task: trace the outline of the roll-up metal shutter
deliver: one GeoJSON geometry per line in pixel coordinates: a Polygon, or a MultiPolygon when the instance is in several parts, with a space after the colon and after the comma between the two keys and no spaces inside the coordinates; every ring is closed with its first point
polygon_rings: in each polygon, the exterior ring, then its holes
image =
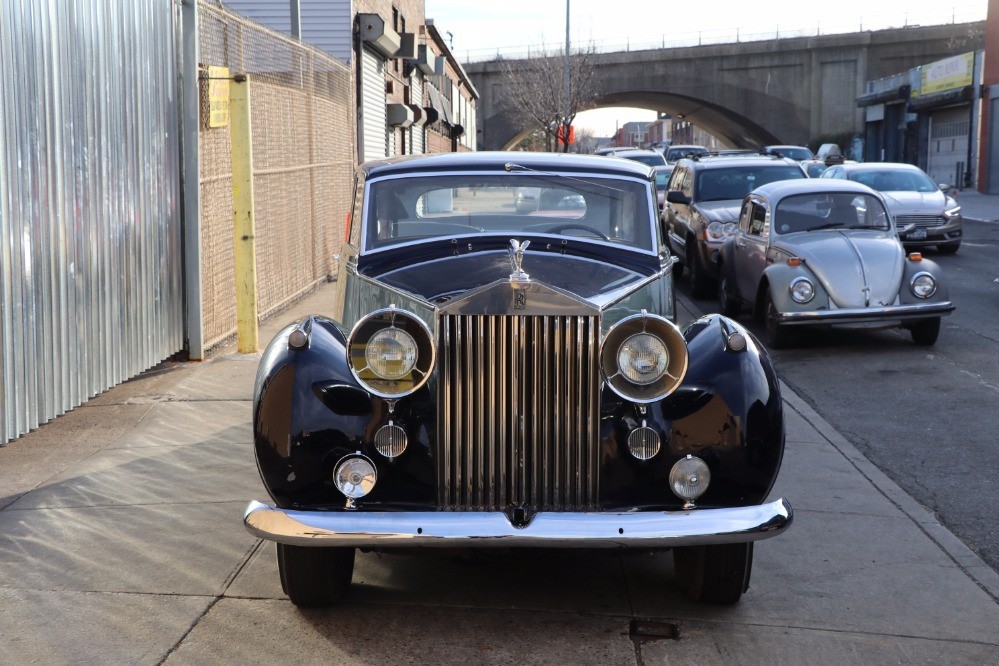
{"type": "MultiPolygon", "coordinates": [[[[425,152],[425,133],[424,123],[419,125],[415,125],[410,128],[412,152],[414,154],[421,154],[425,152]]],[[[423,99],[423,77],[415,72],[411,80],[411,103],[421,107],[424,106],[423,99]]]]}
{"type": "Polygon", "coordinates": [[[386,101],[385,92],[385,59],[367,49],[362,49],[362,106],[361,110],[362,134],[362,162],[388,156],[387,147],[386,101]]]}
{"type": "Polygon", "coordinates": [[[970,122],[968,105],[934,111],[931,116],[928,148],[927,153],[927,171],[934,182],[945,183],[955,186],[961,185],[963,171],[967,169],[970,122]]]}

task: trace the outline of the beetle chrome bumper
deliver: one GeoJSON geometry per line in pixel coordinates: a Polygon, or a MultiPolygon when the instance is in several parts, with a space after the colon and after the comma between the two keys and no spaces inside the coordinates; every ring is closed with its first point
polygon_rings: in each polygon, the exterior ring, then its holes
{"type": "Polygon", "coordinates": [[[544,512],[537,514],[527,526],[515,527],[503,512],[422,512],[298,511],[273,508],[255,501],[249,503],[244,514],[244,526],[255,536],[285,544],[336,547],[565,547],[591,548],[612,547],[651,548],[758,541],[782,534],[792,523],[793,513],[788,502],[782,498],[763,505],[729,508],[663,512],[653,511],[618,513],[568,513],[544,512]]]}
{"type": "Polygon", "coordinates": [[[798,325],[819,324],[823,325],[887,321],[915,320],[937,317],[951,313],[956,307],[949,301],[944,302],[868,308],[816,310],[806,311],[777,313],[777,321],[783,325],[798,325]]]}

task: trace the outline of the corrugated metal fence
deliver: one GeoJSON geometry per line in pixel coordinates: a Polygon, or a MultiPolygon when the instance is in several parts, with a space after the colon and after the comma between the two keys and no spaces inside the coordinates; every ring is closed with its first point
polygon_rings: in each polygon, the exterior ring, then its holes
{"type": "Polygon", "coordinates": [[[0,445],[181,350],[183,343],[182,277],[176,38],[176,2],[121,2],[117,0],[64,0],[58,3],[0,0],[0,287],[0,445]]]}
{"type": "MultiPolygon", "coordinates": [[[[262,318],[334,275],[333,256],[342,243],[345,218],[351,203],[354,156],[354,118],[350,68],[320,51],[295,41],[218,6],[199,2],[199,42],[202,77],[209,66],[228,67],[230,72],[248,75],[253,133],[255,222],[258,304],[262,318]]],[[[203,341],[208,350],[232,340],[236,330],[235,283],[233,269],[232,194],[229,127],[208,128],[203,122],[199,135],[201,203],[201,242],[203,341]]]]}

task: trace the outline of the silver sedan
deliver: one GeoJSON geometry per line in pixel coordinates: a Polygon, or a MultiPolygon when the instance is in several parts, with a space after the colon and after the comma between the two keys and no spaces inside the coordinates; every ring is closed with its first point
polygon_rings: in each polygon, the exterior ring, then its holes
{"type": "Polygon", "coordinates": [[[798,180],[777,182],[759,187],[744,199],[738,224],[730,227],[721,255],[719,298],[724,313],[733,315],[747,305],[763,318],[768,343],[775,348],[787,344],[790,329],[810,325],[862,328],[904,327],[910,331],[915,344],[933,345],[938,337],[941,317],[954,310],[937,266],[917,253],[905,254],[881,195],[864,185],[844,180],[798,180]]]}

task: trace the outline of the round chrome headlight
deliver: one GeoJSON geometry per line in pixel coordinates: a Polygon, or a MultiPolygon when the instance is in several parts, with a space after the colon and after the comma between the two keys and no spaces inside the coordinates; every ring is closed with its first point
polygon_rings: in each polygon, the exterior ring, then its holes
{"type": "Polygon", "coordinates": [[[669,477],[670,488],[676,496],[688,502],[695,500],[707,490],[711,480],[710,470],[703,459],[690,455],[677,461],[670,470],[669,477]]]}
{"type": "Polygon", "coordinates": [[[789,287],[790,294],[793,300],[798,303],[803,304],[810,302],[815,297],[815,289],[813,283],[805,277],[798,277],[792,281],[789,287]]]}
{"type": "Polygon", "coordinates": [[[638,333],[627,338],[619,348],[617,357],[618,367],[620,371],[631,383],[639,385],[648,385],[660,379],[666,371],[669,359],[669,354],[664,342],[654,335],[646,333],[638,333]]]}
{"type": "Polygon", "coordinates": [[[937,285],[933,276],[926,272],[921,272],[914,275],[910,283],[910,287],[913,294],[920,298],[928,298],[934,295],[937,290],[937,285]]]}
{"type": "Polygon", "coordinates": [[[348,363],[353,376],[369,392],[382,398],[398,398],[409,394],[420,388],[429,378],[435,363],[435,352],[431,332],[424,322],[411,313],[393,307],[373,312],[360,320],[355,326],[348,339],[348,363]]]}
{"type": "Polygon", "coordinates": [[[668,319],[644,312],[626,318],[614,324],[604,337],[601,350],[601,367],[608,386],[621,397],[636,403],[648,403],[672,393],[682,381],[687,369],[688,359],[686,344],[679,329],[668,319]]]}
{"type": "Polygon", "coordinates": [[[369,494],[377,481],[377,471],[372,461],[359,453],[346,456],[340,460],[334,468],[333,481],[338,490],[347,498],[356,499],[369,494]]]}
{"type": "Polygon", "coordinates": [[[725,237],[725,233],[723,224],[717,221],[713,221],[705,229],[709,240],[720,240],[725,237]]]}

